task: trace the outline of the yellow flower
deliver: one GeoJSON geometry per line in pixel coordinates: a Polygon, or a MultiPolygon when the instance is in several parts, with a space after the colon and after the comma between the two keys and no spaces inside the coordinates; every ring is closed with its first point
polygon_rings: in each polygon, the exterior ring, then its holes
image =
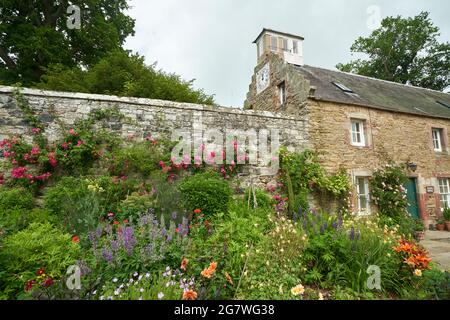
{"type": "Polygon", "coordinates": [[[296,296],[301,295],[304,293],[304,287],[300,284],[296,286],[291,289],[291,293],[296,296]]]}
{"type": "Polygon", "coordinates": [[[318,300],[324,300],[323,296],[321,292],[319,292],[318,296],[318,300]]]}
{"type": "Polygon", "coordinates": [[[414,275],[420,277],[422,276],[422,271],[419,269],[415,269],[414,271],[414,275]]]}

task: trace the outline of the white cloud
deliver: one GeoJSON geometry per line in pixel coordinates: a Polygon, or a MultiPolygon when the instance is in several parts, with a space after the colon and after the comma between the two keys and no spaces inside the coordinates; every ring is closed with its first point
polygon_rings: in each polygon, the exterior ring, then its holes
{"type": "Polygon", "coordinates": [[[195,87],[204,88],[207,93],[215,93],[218,104],[242,107],[256,62],[256,50],[252,42],[264,26],[304,36],[304,59],[306,64],[328,68],[333,68],[338,62],[347,62],[351,58],[349,48],[358,36],[370,34],[367,28],[367,8],[372,5],[380,6],[382,16],[395,15],[411,16],[425,10],[430,12],[432,20],[441,30],[441,40],[447,41],[450,37],[450,22],[448,15],[450,4],[447,0],[424,1],[418,0],[401,0],[397,1],[385,0],[322,0],[308,1],[282,0],[276,1],[268,0],[131,0],[132,8],[129,13],[136,21],[135,36],[127,39],[125,47],[144,55],[148,64],[158,61],[158,67],[168,72],[175,72],[187,80],[196,79],[195,87]]]}

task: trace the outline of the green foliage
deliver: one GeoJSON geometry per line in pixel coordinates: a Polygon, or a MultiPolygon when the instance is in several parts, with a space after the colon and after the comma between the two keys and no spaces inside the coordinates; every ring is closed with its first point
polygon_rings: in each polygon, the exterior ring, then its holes
{"type": "Polygon", "coordinates": [[[119,220],[129,219],[134,220],[138,217],[143,213],[147,212],[150,208],[154,208],[156,203],[155,197],[151,194],[141,194],[134,192],[126,197],[123,201],[119,204],[116,216],[119,220]]]}
{"type": "Polygon", "coordinates": [[[421,289],[426,294],[425,299],[450,300],[450,272],[443,272],[436,268],[431,268],[433,269],[423,271],[423,285],[421,289]]]}
{"type": "Polygon", "coordinates": [[[0,214],[9,210],[14,209],[32,209],[34,205],[34,200],[33,196],[30,192],[25,189],[21,188],[5,189],[7,188],[0,188],[0,214]]]}
{"type": "Polygon", "coordinates": [[[156,65],[147,66],[144,62],[144,57],[134,54],[130,54],[123,50],[115,50],[107,54],[97,63],[86,70],[82,71],[79,66],[72,68],[60,64],[52,65],[46,70],[46,74],[42,76],[42,82],[38,84],[38,87],[44,89],[96,93],[123,96],[127,96],[206,104],[214,104],[213,96],[207,95],[201,90],[193,89],[193,80],[189,81],[185,81],[175,74],[170,74],[160,70],[155,69],[156,65]]]}
{"type": "Polygon", "coordinates": [[[445,207],[443,211],[443,216],[446,221],[450,221],[450,209],[449,207],[445,207]]]}
{"type": "Polygon", "coordinates": [[[48,189],[45,194],[44,199],[46,209],[55,214],[68,231],[74,234],[86,234],[86,232],[95,228],[101,218],[103,218],[111,211],[115,212],[121,200],[125,199],[126,195],[133,190],[132,182],[115,181],[108,177],[101,177],[94,179],[67,177],[63,177],[56,185],[48,189]]]}
{"type": "Polygon", "coordinates": [[[125,14],[129,6],[126,0],[119,0],[111,4],[100,4],[95,0],[82,1],[80,0],[70,1],[70,4],[79,6],[81,10],[81,29],[70,29],[66,20],[72,16],[65,13],[69,5],[69,1],[23,1],[3,0],[2,5],[2,13],[0,17],[0,29],[2,36],[0,40],[0,77],[7,86],[20,81],[27,86],[39,81],[44,71],[49,65],[58,63],[68,67],[82,66],[89,66],[99,61],[106,53],[121,47],[128,36],[134,33],[134,20],[125,14]]]}
{"type": "Polygon", "coordinates": [[[439,34],[439,28],[435,26],[429,17],[429,12],[422,12],[415,17],[403,18],[401,16],[384,18],[381,23],[381,27],[373,31],[369,37],[359,37],[351,47],[351,51],[367,54],[371,59],[365,60],[358,59],[347,64],[337,64],[337,68],[342,71],[351,72],[380,79],[418,86],[442,91],[450,85],[450,42],[441,43],[437,41],[439,34]]]}
{"type": "Polygon", "coordinates": [[[267,194],[264,190],[258,189],[254,189],[254,195],[250,187],[245,192],[245,200],[247,204],[248,207],[249,205],[252,209],[253,208],[255,207],[254,198],[256,198],[256,207],[263,208],[267,209],[272,208],[275,203],[271,196],[267,194]]]}
{"type": "Polygon", "coordinates": [[[109,165],[111,174],[119,176],[124,175],[128,176],[133,174],[145,178],[149,177],[151,173],[160,169],[158,163],[168,154],[167,150],[161,150],[161,147],[156,145],[149,141],[143,141],[141,142],[136,142],[128,146],[120,148],[112,154],[112,158],[109,165]]]}
{"type": "Polygon", "coordinates": [[[2,229],[8,233],[16,232],[21,230],[25,228],[30,224],[34,222],[38,222],[43,223],[45,222],[56,223],[57,221],[56,217],[51,213],[45,210],[37,208],[33,209],[14,208],[0,212],[0,229],[2,229]]]}
{"type": "Polygon", "coordinates": [[[233,282],[233,286],[228,285],[224,286],[227,282],[223,274],[218,274],[208,284],[208,288],[215,286],[217,290],[210,290],[208,298],[213,299],[229,299],[233,297],[247,258],[248,251],[262,240],[268,227],[267,209],[259,207],[256,209],[248,208],[247,203],[242,199],[237,199],[230,204],[228,213],[219,213],[210,220],[211,229],[208,234],[203,233],[201,225],[192,224],[192,228],[190,234],[193,240],[192,247],[188,254],[189,262],[189,269],[192,275],[200,275],[201,271],[212,261],[217,262],[218,266],[222,273],[227,271],[233,282]]]}
{"type": "Polygon", "coordinates": [[[408,203],[404,188],[403,186],[408,180],[405,170],[402,166],[391,164],[387,164],[382,168],[374,172],[374,173],[370,181],[371,193],[374,204],[378,206],[380,218],[381,218],[383,223],[389,226],[399,225],[399,232],[407,236],[411,236],[415,229],[415,221],[407,211],[408,203]]]}
{"type": "Polygon", "coordinates": [[[187,177],[180,183],[179,188],[184,205],[186,209],[191,212],[196,209],[201,209],[204,214],[215,214],[220,212],[225,213],[227,212],[228,204],[232,195],[232,191],[227,181],[221,178],[218,174],[210,172],[206,172],[187,177]]]}
{"type": "Polygon", "coordinates": [[[25,283],[29,280],[34,278],[38,269],[43,268],[47,274],[54,278],[57,278],[64,274],[68,266],[74,264],[80,253],[79,246],[71,241],[71,236],[62,232],[47,222],[45,223],[33,223],[27,228],[12,235],[5,238],[0,256],[1,256],[0,263],[5,272],[0,280],[1,290],[11,298],[23,290],[25,283]]]}
{"type": "Polygon", "coordinates": [[[280,149],[281,173],[281,180],[287,188],[288,196],[288,208],[291,215],[299,209],[305,210],[309,209],[307,198],[308,192],[324,192],[339,200],[345,200],[349,193],[350,185],[347,174],[344,170],[339,171],[336,175],[331,176],[327,176],[324,171],[319,162],[318,156],[316,152],[310,150],[306,150],[301,153],[295,153],[289,152],[285,149],[280,149]]]}

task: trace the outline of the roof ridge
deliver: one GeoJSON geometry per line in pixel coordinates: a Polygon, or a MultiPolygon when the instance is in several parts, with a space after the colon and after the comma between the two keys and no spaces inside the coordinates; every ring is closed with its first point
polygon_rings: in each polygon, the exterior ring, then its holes
{"type": "Polygon", "coordinates": [[[445,92],[427,88],[417,86],[409,85],[387,80],[366,76],[353,73],[341,71],[342,70],[333,70],[321,67],[317,67],[308,65],[303,65],[306,67],[310,67],[325,70],[344,74],[352,76],[360,77],[368,79],[373,80],[384,82],[389,84],[393,84],[416,89],[420,89],[438,93],[445,94],[450,94],[445,92]]]}

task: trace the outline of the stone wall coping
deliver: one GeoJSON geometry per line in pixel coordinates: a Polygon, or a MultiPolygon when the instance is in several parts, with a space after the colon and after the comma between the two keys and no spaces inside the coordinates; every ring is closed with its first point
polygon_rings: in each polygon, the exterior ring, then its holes
{"type": "MultiPolygon", "coordinates": [[[[60,98],[86,100],[104,102],[114,102],[126,104],[132,104],[142,106],[150,106],[163,107],[188,110],[234,114],[239,115],[245,115],[257,117],[280,119],[284,120],[305,121],[303,118],[294,116],[267,111],[257,110],[245,110],[238,108],[205,105],[190,103],[175,102],[173,101],[142,98],[126,97],[121,97],[112,95],[92,94],[88,93],[68,92],[55,91],[27,88],[21,88],[22,93],[27,96],[37,96],[49,98],[60,98]]],[[[0,86],[0,93],[11,94],[17,87],[5,86],[0,86]]]]}

